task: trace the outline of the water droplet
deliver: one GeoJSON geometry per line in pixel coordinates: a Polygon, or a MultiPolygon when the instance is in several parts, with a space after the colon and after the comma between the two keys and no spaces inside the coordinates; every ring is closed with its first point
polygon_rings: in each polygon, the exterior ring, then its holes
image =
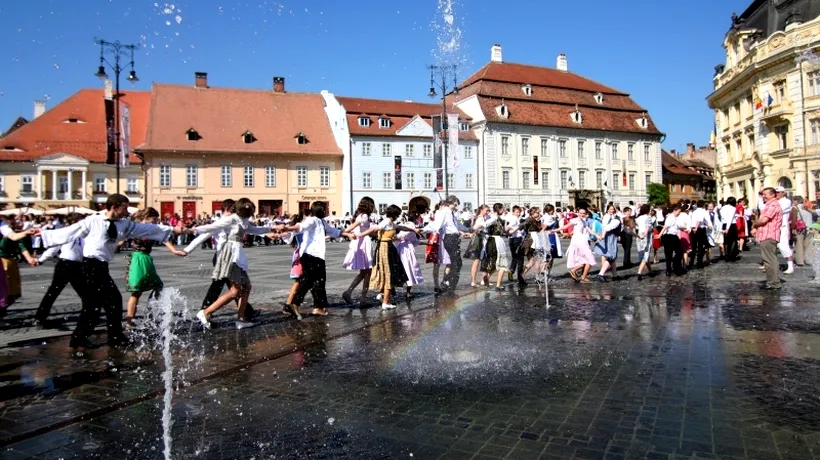
{"type": "Polygon", "coordinates": [[[330,419],[329,417],[327,421],[329,425],[333,425],[335,421],[335,420],[332,416],[330,419]]]}

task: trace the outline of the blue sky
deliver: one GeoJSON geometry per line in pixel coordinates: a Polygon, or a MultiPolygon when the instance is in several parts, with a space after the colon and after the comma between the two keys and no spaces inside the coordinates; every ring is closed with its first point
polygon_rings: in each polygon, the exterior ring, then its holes
{"type": "MultiPolygon", "coordinates": [[[[0,130],[5,130],[18,115],[31,118],[33,100],[47,98],[50,108],[82,87],[101,87],[94,75],[100,54],[93,37],[143,45],[135,57],[140,89],[149,89],[152,81],[192,84],[194,71],[208,71],[210,85],[246,88],[270,88],[272,76],[285,76],[288,90],[317,92],[323,89],[342,95],[426,101],[429,75],[424,67],[433,61],[437,44],[436,23],[441,23],[437,0],[417,0],[412,2],[319,0],[244,1],[182,0],[169,2],[145,0],[87,0],[80,2],[29,0],[22,2],[4,2],[0,8],[0,43],[4,44],[0,77],[0,130]]],[[[505,61],[554,67],[557,53],[566,52],[570,70],[631,94],[638,103],[646,107],[661,130],[667,133],[665,149],[684,149],[687,142],[706,145],[714,119],[704,100],[712,89],[713,67],[725,60],[721,43],[729,25],[731,12],[742,12],[750,0],[693,0],[681,2],[651,0],[559,2],[539,0],[454,0],[455,26],[461,30],[461,79],[488,62],[492,43],[501,43],[505,61]]]]}

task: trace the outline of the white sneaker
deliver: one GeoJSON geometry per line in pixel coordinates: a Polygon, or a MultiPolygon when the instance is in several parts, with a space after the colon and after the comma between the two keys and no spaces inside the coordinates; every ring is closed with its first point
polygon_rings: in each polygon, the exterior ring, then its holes
{"type": "Polygon", "coordinates": [[[794,269],[793,268],[789,268],[782,273],[787,274],[792,274],[794,273],[794,269]]]}
{"type": "Polygon", "coordinates": [[[384,310],[391,310],[396,308],[396,306],[392,304],[382,304],[381,308],[384,310]]]}
{"type": "Polygon", "coordinates": [[[254,327],[256,323],[248,321],[241,321],[237,320],[235,324],[237,329],[242,329],[254,327]]]}
{"type": "Polygon", "coordinates": [[[204,310],[200,310],[196,315],[196,316],[200,321],[202,325],[205,329],[211,329],[211,324],[209,320],[206,315],[204,310]]]}

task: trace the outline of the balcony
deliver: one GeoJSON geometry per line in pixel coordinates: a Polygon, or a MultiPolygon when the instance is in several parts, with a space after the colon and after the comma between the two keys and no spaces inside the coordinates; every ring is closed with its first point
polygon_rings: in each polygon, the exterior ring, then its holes
{"type": "Polygon", "coordinates": [[[786,100],[782,100],[765,109],[761,118],[765,122],[768,124],[773,123],[778,123],[783,121],[794,113],[793,107],[790,101],[786,100]]]}

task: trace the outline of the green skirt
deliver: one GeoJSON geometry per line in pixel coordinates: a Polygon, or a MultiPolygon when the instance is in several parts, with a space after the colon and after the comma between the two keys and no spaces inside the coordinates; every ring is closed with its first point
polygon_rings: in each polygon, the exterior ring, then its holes
{"type": "Polygon", "coordinates": [[[127,269],[127,285],[126,287],[128,292],[143,292],[162,289],[163,284],[157,273],[151,256],[140,251],[136,251],[131,255],[127,269]]]}

